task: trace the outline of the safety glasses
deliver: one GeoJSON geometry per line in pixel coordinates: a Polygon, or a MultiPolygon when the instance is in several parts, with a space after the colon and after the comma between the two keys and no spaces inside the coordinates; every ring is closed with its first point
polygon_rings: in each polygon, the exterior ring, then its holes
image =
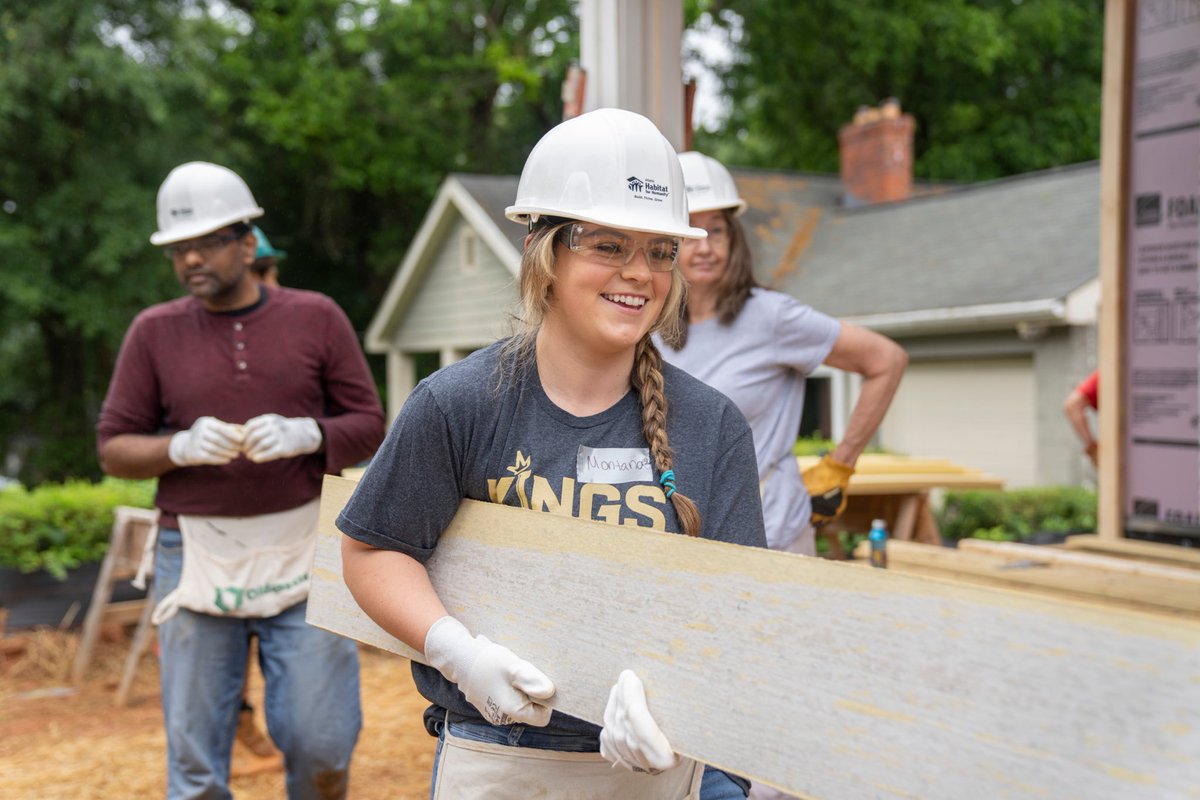
{"type": "Polygon", "coordinates": [[[668,272],[676,266],[681,241],[677,237],[659,236],[651,238],[635,238],[619,231],[570,222],[559,235],[561,241],[573,252],[592,262],[613,267],[619,267],[629,264],[640,249],[644,253],[650,270],[656,272],[668,272]]]}
{"type": "Polygon", "coordinates": [[[194,250],[203,258],[209,258],[222,248],[241,237],[233,233],[219,235],[212,235],[201,238],[166,245],[162,249],[165,256],[172,261],[182,259],[189,251],[194,250]]]}

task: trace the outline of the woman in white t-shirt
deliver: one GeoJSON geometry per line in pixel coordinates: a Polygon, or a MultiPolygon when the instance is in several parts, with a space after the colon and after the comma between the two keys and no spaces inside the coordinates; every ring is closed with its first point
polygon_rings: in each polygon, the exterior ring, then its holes
{"type": "Polygon", "coordinates": [[[814,525],[830,522],[845,508],[845,490],[857,459],[877,429],[897,389],[908,358],[902,348],[884,336],[822,314],[789,295],[761,288],[755,279],[746,234],[737,217],[746,209],[731,175],[718,161],[695,151],[679,155],[687,187],[691,225],[707,230],[707,238],[684,240],[679,263],[689,288],[681,313],[686,326],[678,346],[660,340],[664,358],[729,396],[745,414],[754,434],[768,543],[771,548],[814,555],[814,525]],[[861,391],[842,438],[834,450],[801,477],[792,450],[798,434],[807,377],[821,364],[862,374],[861,391]]]}
{"type": "MultiPolygon", "coordinates": [[[[529,225],[519,274],[524,326],[518,334],[437,372],[415,388],[336,523],[343,532],[344,579],[360,606],[383,629],[423,654],[426,664],[412,663],[415,685],[431,703],[425,728],[439,739],[432,797],[457,800],[523,798],[634,797],[650,800],[739,800],[745,796],[744,780],[676,755],[651,714],[637,674],[623,670],[613,688],[600,727],[551,709],[552,676],[449,616],[424,567],[464,497],[547,511],[538,497],[554,496],[554,510],[628,526],[765,546],[751,431],[734,404],[707,385],[662,361],[650,335],[661,330],[669,342],[677,336],[683,281],[676,267],[681,239],[706,235],[688,224],[683,177],[674,149],[648,119],[627,111],[601,109],[562,123],[544,136],[527,159],[509,219],[529,225]]],[[[546,587],[546,603],[572,588],[546,587]]]]}

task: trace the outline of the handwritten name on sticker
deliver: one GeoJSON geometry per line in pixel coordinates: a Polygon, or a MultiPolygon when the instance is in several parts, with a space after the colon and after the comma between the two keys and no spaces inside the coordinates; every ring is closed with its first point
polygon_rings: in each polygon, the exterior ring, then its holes
{"type": "Polygon", "coordinates": [[[653,464],[648,448],[596,448],[580,445],[577,456],[577,478],[580,482],[614,484],[630,482],[653,482],[653,464]]]}

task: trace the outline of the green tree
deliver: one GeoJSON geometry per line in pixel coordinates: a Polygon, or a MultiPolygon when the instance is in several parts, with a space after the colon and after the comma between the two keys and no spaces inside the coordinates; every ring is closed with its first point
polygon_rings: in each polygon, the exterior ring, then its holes
{"type": "Polygon", "coordinates": [[[569,2],[448,2],[396,3],[389,0],[262,0],[241,5],[247,23],[240,37],[212,65],[211,109],[239,142],[253,142],[261,156],[246,176],[268,212],[263,228],[289,246],[284,282],[320,288],[342,299],[351,317],[365,326],[443,178],[450,171],[497,173],[518,170],[534,141],[561,117],[560,83],[568,62],[577,49],[577,24],[569,2]]]}
{"type": "Polygon", "coordinates": [[[0,453],[23,455],[25,481],[97,475],[93,428],[121,336],[138,309],[181,293],[166,263],[149,245],[156,188],[171,167],[192,159],[227,164],[245,177],[267,214],[261,222],[275,243],[290,252],[282,270],[284,284],[323,291],[336,299],[363,330],[442,180],[449,171],[514,172],[539,136],[561,117],[560,81],[577,49],[577,24],[570,2],[431,0],[413,4],[382,0],[120,0],[83,4],[65,0],[5,5],[0,13],[0,271],[5,302],[0,309],[0,368],[13,378],[0,387],[0,453]]]}
{"type": "Polygon", "coordinates": [[[696,143],[731,163],[834,172],[838,169],[837,132],[861,105],[874,105],[892,95],[916,118],[914,174],[929,179],[973,181],[1098,158],[1104,0],[858,0],[852,3],[825,0],[762,3],[751,0],[701,0],[691,5],[692,14],[730,37],[738,55],[730,64],[716,67],[733,110],[722,131],[700,131],[696,143]]]}
{"type": "Polygon", "coordinates": [[[172,37],[177,35],[177,4],[113,2],[107,4],[46,0],[36,3],[8,3],[0,14],[0,367],[0,438],[6,453],[24,455],[23,477],[32,482],[74,475],[97,477],[93,426],[112,365],[114,348],[135,309],[172,293],[170,272],[147,244],[155,186],[180,154],[175,144],[185,131],[204,137],[209,126],[196,109],[193,77],[173,67],[172,37]]]}

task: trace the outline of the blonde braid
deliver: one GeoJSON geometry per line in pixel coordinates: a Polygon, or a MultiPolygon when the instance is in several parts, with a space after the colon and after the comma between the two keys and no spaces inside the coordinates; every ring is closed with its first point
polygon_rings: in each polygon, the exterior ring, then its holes
{"type": "MultiPolygon", "coordinates": [[[[661,356],[648,334],[639,343],[636,350],[632,381],[639,392],[642,408],[643,434],[650,448],[655,464],[662,474],[672,471],[673,457],[666,428],[667,401],[663,389],[662,363],[661,356]]],[[[683,532],[690,536],[699,536],[701,528],[701,514],[693,501],[674,488],[673,482],[664,482],[664,487],[675,508],[683,532]]]]}

